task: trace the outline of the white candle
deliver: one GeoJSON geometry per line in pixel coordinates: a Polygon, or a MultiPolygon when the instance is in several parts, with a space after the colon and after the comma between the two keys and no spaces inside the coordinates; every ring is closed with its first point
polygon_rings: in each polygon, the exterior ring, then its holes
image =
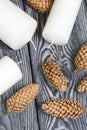
{"type": "Polygon", "coordinates": [[[67,43],[70,37],[71,31],[72,33],[73,26],[74,24],[79,10],[82,0],[55,0],[52,8],[47,21],[42,35],[43,35],[44,39],[51,43],[56,43],[54,44],[62,45],[67,43]]]}
{"type": "Polygon", "coordinates": [[[0,96],[2,94],[16,83],[22,78],[22,74],[20,69],[16,63],[10,58],[8,56],[4,56],[0,61],[0,96]]]}
{"type": "Polygon", "coordinates": [[[26,43],[30,41],[35,31],[37,26],[37,22],[35,20],[22,10],[10,1],[8,0],[0,0],[0,39],[10,47],[15,50],[22,48],[26,43]]]}

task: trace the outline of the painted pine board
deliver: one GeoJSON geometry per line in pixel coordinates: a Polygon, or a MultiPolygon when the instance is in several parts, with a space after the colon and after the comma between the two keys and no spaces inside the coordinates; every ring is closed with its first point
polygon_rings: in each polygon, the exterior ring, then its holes
{"type": "MultiPolygon", "coordinates": [[[[37,116],[35,102],[31,103],[28,107],[27,109],[26,109],[22,112],[18,114],[6,115],[5,108],[5,103],[8,98],[14,93],[21,88],[26,85],[33,82],[31,66],[30,59],[29,51],[27,45],[22,49],[17,51],[14,51],[12,50],[1,42],[0,43],[0,57],[4,57],[2,56],[7,55],[9,56],[17,62],[23,61],[21,62],[23,63],[19,64],[19,65],[23,73],[23,79],[15,85],[1,96],[0,97],[0,130],[38,130],[38,127],[37,116]]],[[[19,6],[20,8],[24,9],[23,1],[21,0],[14,0],[13,2],[19,6]]]]}
{"type": "MultiPolygon", "coordinates": [[[[42,34],[41,36],[45,24],[46,18],[47,20],[47,15],[43,15],[39,14],[32,10],[32,15],[38,22],[38,28],[33,40],[37,48],[37,51],[35,51],[31,44],[30,46],[30,50],[32,65],[32,69],[34,81],[38,83],[40,86],[40,92],[36,101],[37,110],[38,116],[39,126],[40,130],[80,130],[86,130],[87,128],[87,113],[86,113],[79,118],[77,119],[72,120],[68,119],[64,119],[56,118],[49,116],[42,111],[41,109],[41,105],[46,101],[49,99],[56,98],[61,98],[72,99],[78,101],[85,107],[87,107],[87,95],[85,94],[79,94],[76,90],[76,88],[81,79],[87,74],[86,70],[85,72],[72,73],[75,69],[74,60],[77,53],[79,49],[83,44],[83,43],[87,41],[87,0],[83,0],[77,19],[71,36],[69,42],[69,44],[64,46],[51,46],[51,48],[47,49],[47,48],[49,44],[44,40],[43,41],[42,34]],[[56,53],[56,54],[53,58],[61,67],[64,71],[66,76],[68,79],[68,88],[66,92],[65,93],[61,93],[52,88],[51,84],[48,82],[44,76],[43,72],[43,68],[42,66],[44,61],[54,50],[56,53]]],[[[27,5],[26,7],[26,11],[29,12],[30,9],[27,5]]]]}
{"type": "Polygon", "coordinates": [[[22,80],[4,94],[0,97],[0,104],[1,102],[0,109],[0,130],[6,130],[4,129],[11,130],[62,130],[86,130],[87,128],[87,113],[86,113],[82,116],[79,118],[74,120],[66,119],[54,118],[44,113],[41,109],[41,105],[46,101],[49,99],[56,98],[62,98],[73,99],[78,101],[83,104],[84,107],[87,107],[87,95],[85,94],[80,94],[76,91],[76,87],[83,76],[87,75],[87,72],[82,72],[76,73],[74,74],[73,72],[75,68],[74,61],[75,56],[77,52],[84,42],[86,42],[87,36],[87,6],[87,0],[83,0],[82,6],[81,6],[78,17],[76,22],[68,45],[64,46],[52,46],[51,48],[47,49],[47,48],[49,44],[44,40],[43,39],[41,34],[45,24],[47,17],[47,15],[41,14],[38,13],[31,8],[31,7],[27,6],[23,0],[14,0],[13,2],[19,6],[38,21],[38,28],[33,38],[34,43],[37,48],[36,52],[34,48],[31,43],[27,45],[22,49],[18,51],[13,51],[5,46],[1,43],[0,52],[0,56],[6,55],[6,54],[11,57],[17,62],[21,60],[24,62],[20,65],[24,76],[23,80],[22,80]],[[20,114],[12,115],[9,116],[4,113],[5,109],[5,101],[15,92],[24,85],[25,85],[32,82],[37,82],[40,86],[40,92],[35,102],[34,102],[25,110],[21,113],[20,114]],[[44,77],[42,65],[44,61],[53,51],[56,51],[56,55],[53,57],[55,61],[59,64],[64,71],[69,82],[68,83],[68,88],[66,92],[65,93],[61,93],[52,88],[52,87],[48,81],[44,77]]]}

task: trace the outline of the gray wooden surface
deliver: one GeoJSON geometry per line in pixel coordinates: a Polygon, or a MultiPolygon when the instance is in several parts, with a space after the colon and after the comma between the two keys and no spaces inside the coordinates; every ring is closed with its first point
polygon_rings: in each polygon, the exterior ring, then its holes
{"type": "Polygon", "coordinates": [[[38,28],[33,38],[33,40],[37,48],[36,52],[33,47],[30,43],[26,45],[23,49],[16,51],[12,50],[1,42],[0,43],[0,57],[2,57],[5,55],[7,55],[14,59],[17,62],[22,60],[22,62],[20,65],[20,67],[23,73],[23,79],[6,92],[0,97],[0,130],[87,130],[87,113],[86,113],[79,118],[74,120],[66,119],[55,118],[47,115],[41,110],[41,105],[47,100],[53,98],[60,98],[73,99],[79,101],[85,107],[87,107],[87,95],[85,94],[80,94],[76,91],[76,87],[83,76],[87,75],[87,72],[80,72],[73,74],[74,68],[75,70],[74,59],[75,57],[77,52],[82,45],[83,43],[87,41],[87,0],[83,0],[77,19],[68,45],[62,46],[53,46],[49,49],[46,48],[49,44],[45,41],[43,39],[41,34],[48,15],[40,14],[35,11],[30,7],[25,4],[24,0],[11,0],[17,5],[24,10],[38,21],[38,28]],[[33,82],[38,83],[40,87],[40,92],[36,100],[28,106],[29,107],[22,112],[23,113],[9,115],[9,116],[5,114],[5,103],[8,98],[19,89],[25,85],[26,85],[33,82]],[[66,92],[65,93],[61,93],[53,89],[51,85],[47,82],[43,74],[43,72],[42,65],[47,56],[48,56],[54,51],[56,51],[56,55],[54,58],[55,61],[60,64],[60,65],[64,71],[69,82],[68,83],[68,88],[66,92]]]}

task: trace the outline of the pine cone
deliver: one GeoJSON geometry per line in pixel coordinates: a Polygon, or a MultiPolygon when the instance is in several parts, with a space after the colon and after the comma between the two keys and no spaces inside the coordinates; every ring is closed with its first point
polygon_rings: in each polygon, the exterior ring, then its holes
{"type": "Polygon", "coordinates": [[[56,64],[57,63],[51,60],[47,60],[44,64],[43,67],[44,73],[47,79],[52,85],[55,89],[61,91],[62,92],[66,91],[67,87],[67,81],[64,75],[61,70],[61,68],[56,64]]]}
{"type": "Polygon", "coordinates": [[[59,100],[55,99],[54,100],[50,100],[48,101],[44,104],[42,106],[43,111],[46,112],[46,113],[51,115],[51,116],[63,118],[74,118],[78,117],[84,113],[85,111],[85,110],[81,105],[80,103],[75,101],[63,99],[57,99],[59,100]]]}
{"type": "Polygon", "coordinates": [[[87,76],[85,77],[84,78],[81,82],[77,88],[78,92],[83,92],[87,93],[87,76]]]}
{"type": "Polygon", "coordinates": [[[21,112],[26,106],[27,108],[27,105],[33,101],[35,99],[39,92],[39,86],[36,84],[32,84],[28,85],[21,89],[17,92],[11,97],[7,100],[6,104],[7,112],[8,114],[12,113],[16,113],[21,112]]]}
{"type": "Polygon", "coordinates": [[[52,5],[52,1],[50,0],[26,0],[27,4],[32,6],[33,8],[39,12],[44,13],[46,13],[50,11],[52,5]]]}
{"type": "Polygon", "coordinates": [[[87,70],[87,43],[85,43],[81,48],[78,53],[75,59],[75,63],[78,70],[87,70]]]}

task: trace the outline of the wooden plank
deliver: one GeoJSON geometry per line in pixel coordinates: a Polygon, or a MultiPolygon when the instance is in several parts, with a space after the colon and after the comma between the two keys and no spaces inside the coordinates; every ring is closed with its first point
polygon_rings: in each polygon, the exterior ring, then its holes
{"type": "MultiPolygon", "coordinates": [[[[57,119],[47,115],[41,110],[41,105],[47,100],[51,98],[66,98],[73,99],[79,101],[86,107],[87,101],[87,96],[84,94],[78,94],[75,89],[78,83],[83,76],[87,74],[86,72],[82,73],[83,72],[80,72],[76,74],[72,74],[72,70],[73,71],[75,67],[73,64],[74,64],[74,60],[76,53],[82,44],[86,41],[87,35],[87,30],[86,26],[87,20],[86,10],[87,12],[86,4],[86,0],[84,0],[77,19],[69,44],[63,47],[56,46],[52,46],[50,49],[46,49],[48,45],[48,43],[47,42],[43,40],[41,35],[44,25],[47,16],[46,15],[42,15],[37,13],[24,3],[23,4],[21,0],[14,0],[15,3],[22,8],[25,7],[25,10],[31,15],[38,21],[38,28],[33,39],[37,48],[36,52],[31,44],[30,44],[22,49],[18,51],[13,51],[2,44],[1,43],[0,50],[0,56],[7,55],[11,57],[17,62],[21,60],[24,62],[20,65],[20,66],[24,75],[22,80],[18,83],[14,87],[10,89],[4,94],[0,98],[0,130],[6,130],[4,129],[11,130],[38,130],[40,128],[42,130],[75,130],[73,129],[80,130],[86,130],[87,128],[87,115],[86,113],[82,116],[79,118],[74,120],[64,119],[57,119]],[[5,110],[5,106],[4,106],[6,99],[7,99],[15,92],[24,85],[28,84],[28,83],[32,82],[32,76],[33,74],[33,81],[38,83],[40,86],[40,93],[37,98],[36,103],[32,103],[26,110],[19,114],[7,116],[4,112],[5,110]],[[58,63],[60,63],[65,66],[64,68],[68,67],[68,73],[73,75],[71,75],[69,80],[68,89],[66,93],[60,93],[53,89],[52,87],[45,79],[42,68],[42,64],[46,57],[52,53],[54,51],[58,52],[54,58],[58,63]],[[36,114],[35,104],[37,107],[38,116],[36,114]],[[39,128],[38,127],[37,121],[38,123],[39,121],[39,128]],[[31,71],[34,73],[31,75],[31,71]],[[31,68],[30,64],[32,64],[31,68]],[[38,117],[38,121],[37,118],[37,116],[38,117]]],[[[69,78],[68,74],[67,77],[69,78]]]]}
{"type": "MultiPolygon", "coordinates": [[[[31,103],[28,107],[28,108],[23,111],[23,112],[18,114],[6,115],[5,110],[5,103],[8,98],[14,93],[21,88],[26,85],[33,82],[32,77],[32,72],[30,64],[30,59],[28,50],[27,45],[22,49],[17,51],[14,51],[12,50],[1,42],[0,45],[0,57],[4,57],[2,56],[7,55],[9,56],[17,62],[21,61],[23,62],[19,65],[23,73],[23,79],[19,82],[6,92],[0,97],[0,130],[38,130],[38,127],[37,116],[35,102],[31,103]]],[[[23,1],[21,0],[14,0],[12,1],[16,4],[21,8],[24,9],[23,6],[23,1]]]]}
{"type": "MultiPolygon", "coordinates": [[[[82,130],[86,130],[87,128],[87,113],[84,114],[84,115],[77,119],[72,120],[68,119],[64,119],[56,118],[49,116],[42,111],[41,109],[41,105],[46,101],[49,99],[56,98],[64,98],[76,100],[83,104],[84,107],[87,107],[87,95],[85,94],[80,94],[76,91],[76,87],[78,83],[84,75],[87,75],[87,72],[81,72],[74,74],[73,71],[75,69],[74,60],[76,54],[83,43],[87,41],[87,1],[85,0],[84,0],[80,9],[79,14],[72,33],[71,37],[69,41],[69,44],[61,47],[62,46],[53,46],[49,49],[47,49],[48,44],[49,45],[46,41],[42,39],[42,31],[44,27],[45,21],[47,16],[46,15],[42,15],[37,13],[33,10],[32,11],[32,15],[38,22],[38,28],[36,33],[34,37],[33,36],[33,40],[37,48],[37,51],[35,51],[31,44],[29,45],[31,58],[33,73],[33,77],[35,82],[37,82],[40,86],[40,92],[36,101],[37,108],[38,114],[38,118],[40,130],[82,130]],[[56,55],[54,58],[54,59],[57,63],[61,64],[61,67],[63,67],[65,71],[69,81],[67,90],[65,93],[61,93],[53,89],[51,85],[46,80],[43,73],[42,65],[44,61],[53,51],[56,51],[56,55]]],[[[25,6],[26,11],[29,12],[30,8],[31,7],[25,6]]]]}

